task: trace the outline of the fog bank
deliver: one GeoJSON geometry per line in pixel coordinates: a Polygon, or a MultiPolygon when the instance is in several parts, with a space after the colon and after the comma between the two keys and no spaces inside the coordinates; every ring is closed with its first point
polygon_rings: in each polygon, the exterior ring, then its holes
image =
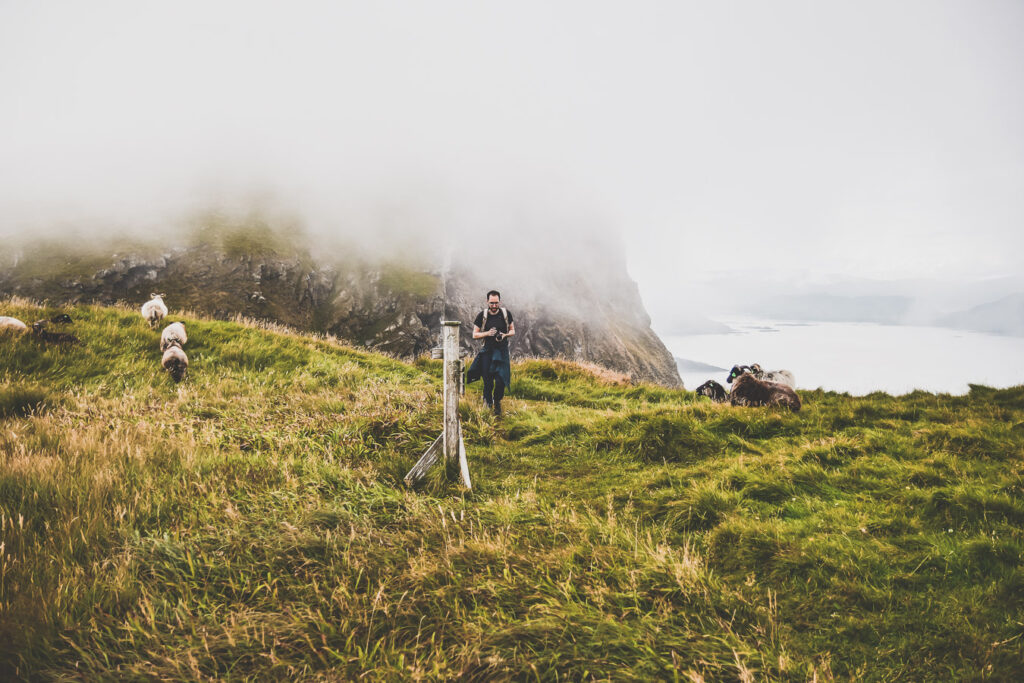
{"type": "Polygon", "coordinates": [[[434,250],[525,247],[503,259],[538,268],[553,254],[554,266],[605,271],[575,249],[588,240],[608,244],[627,261],[649,306],[672,313],[678,300],[698,300],[704,281],[723,271],[748,275],[752,291],[768,278],[793,283],[784,293],[801,294],[802,277],[953,280],[1024,273],[1024,77],[1024,5],[1011,1],[980,4],[915,0],[904,3],[863,2],[854,6],[780,3],[592,2],[489,4],[466,2],[135,3],[3,3],[0,14],[0,238],[73,228],[99,231],[176,230],[198,212],[259,205],[294,216],[313,234],[387,253],[433,254],[434,250]]]}

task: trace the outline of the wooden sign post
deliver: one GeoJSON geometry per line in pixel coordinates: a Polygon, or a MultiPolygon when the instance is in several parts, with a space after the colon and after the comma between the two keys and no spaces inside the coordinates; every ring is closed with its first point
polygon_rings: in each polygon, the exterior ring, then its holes
{"type": "Polygon", "coordinates": [[[444,412],[443,421],[443,444],[446,466],[450,474],[449,479],[455,479],[451,475],[457,472],[460,426],[458,413],[459,393],[458,389],[461,372],[461,361],[458,354],[460,322],[444,321],[442,325],[443,337],[443,376],[444,380],[443,399],[444,412]]]}
{"type": "Polygon", "coordinates": [[[442,321],[443,373],[444,388],[443,393],[444,416],[442,432],[427,449],[405,478],[406,485],[412,486],[422,478],[443,452],[448,480],[453,481],[461,474],[461,481],[467,489],[471,489],[471,485],[465,449],[458,412],[458,407],[461,390],[462,362],[459,356],[459,321],[442,321]]]}

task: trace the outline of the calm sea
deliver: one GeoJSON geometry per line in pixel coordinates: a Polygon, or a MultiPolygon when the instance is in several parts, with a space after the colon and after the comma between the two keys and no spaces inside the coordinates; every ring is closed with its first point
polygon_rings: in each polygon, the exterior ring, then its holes
{"type": "Polygon", "coordinates": [[[960,394],[968,392],[968,383],[983,384],[1000,388],[1024,384],[1024,338],[1002,336],[930,327],[888,326],[869,323],[812,323],[736,319],[723,322],[733,329],[733,333],[683,336],[661,336],[667,347],[677,357],[722,367],[722,371],[687,372],[682,374],[685,386],[692,390],[709,378],[723,383],[732,365],[759,363],[767,370],[790,369],[795,375],[798,389],[821,388],[861,395],[875,391],[902,394],[918,389],[934,392],[960,394]]]}

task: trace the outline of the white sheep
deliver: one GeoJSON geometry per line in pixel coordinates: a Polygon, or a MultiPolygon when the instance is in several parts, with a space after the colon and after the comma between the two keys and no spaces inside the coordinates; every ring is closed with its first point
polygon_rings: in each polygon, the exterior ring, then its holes
{"type": "Polygon", "coordinates": [[[155,327],[157,323],[167,315],[168,309],[162,298],[165,295],[152,293],[149,301],[142,305],[141,310],[142,317],[148,321],[151,327],[155,327]]]}
{"type": "Polygon", "coordinates": [[[162,332],[160,342],[160,349],[162,353],[170,347],[176,345],[180,347],[184,346],[188,339],[185,328],[184,323],[180,322],[173,322],[166,326],[162,332]]]}
{"type": "Polygon", "coordinates": [[[750,367],[751,373],[754,377],[763,381],[772,382],[786,385],[795,390],[795,378],[792,372],[787,370],[763,371],[759,365],[755,363],[750,367]]]}
{"type": "Polygon", "coordinates": [[[0,333],[8,332],[15,333],[23,333],[27,331],[28,327],[25,323],[15,318],[7,316],[0,316],[0,333]]]}
{"type": "Polygon", "coordinates": [[[735,379],[745,373],[749,373],[759,380],[786,385],[795,390],[795,379],[793,373],[787,370],[781,370],[766,372],[761,369],[760,365],[756,363],[750,366],[742,365],[733,366],[727,379],[727,383],[732,384],[735,379]]]}
{"type": "Polygon", "coordinates": [[[164,351],[161,363],[163,368],[170,373],[175,382],[179,382],[183,380],[187,374],[188,362],[187,356],[180,346],[175,345],[171,345],[164,351]]]}

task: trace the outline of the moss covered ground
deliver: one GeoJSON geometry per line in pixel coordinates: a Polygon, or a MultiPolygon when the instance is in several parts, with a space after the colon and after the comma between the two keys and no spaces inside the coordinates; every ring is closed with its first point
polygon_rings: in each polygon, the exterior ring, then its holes
{"type": "MultiPolygon", "coordinates": [[[[159,367],[158,337],[133,310],[78,306],[69,310],[80,347],[46,348],[30,337],[0,336],[0,677],[31,680],[162,679],[180,680],[519,679],[560,680],[1019,680],[1024,667],[1024,388],[973,387],[968,395],[851,396],[821,391],[804,392],[801,413],[714,405],[688,392],[621,383],[571,363],[535,360],[514,364],[512,393],[501,421],[481,409],[475,384],[460,407],[474,481],[472,493],[434,477],[420,490],[407,491],[401,478],[441,428],[440,363],[424,359],[408,364],[328,340],[240,322],[219,322],[186,315],[190,377],[178,386],[159,367]]],[[[58,312],[22,300],[0,301],[0,313],[31,321],[58,312]]]]}

